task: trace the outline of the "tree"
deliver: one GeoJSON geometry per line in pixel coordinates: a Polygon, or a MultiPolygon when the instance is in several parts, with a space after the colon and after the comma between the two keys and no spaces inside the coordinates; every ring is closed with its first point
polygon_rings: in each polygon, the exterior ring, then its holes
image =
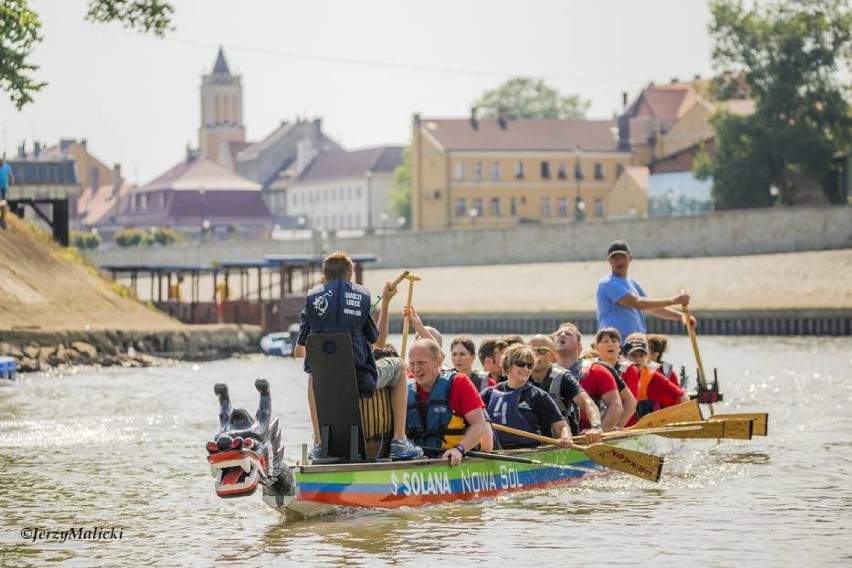
{"type": "Polygon", "coordinates": [[[486,91],[474,104],[482,117],[495,118],[499,116],[502,109],[511,118],[583,118],[590,105],[590,101],[581,99],[579,95],[561,96],[557,90],[547,86],[544,81],[525,77],[514,77],[495,89],[486,91]]]}
{"type": "MultiPolygon", "coordinates": [[[[755,114],[745,117],[719,112],[710,120],[716,131],[716,156],[711,160],[705,158],[695,170],[700,176],[713,176],[713,194],[719,208],[764,206],[773,203],[769,192],[772,185],[779,189],[781,203],[791,203],[796,190],[794,179],[799,175],[818,181],[830,203],[845,202],[839,157],[852,148],[852,117],[848,73],[852,64],[852,13],[842,0],[783,0],[746,9],[743,0],[712,0],[711,5],[712,19],[709,29],[714,41],[712,56],[714,66],[721,69],[742,68],[747,90],[756,103],[755,114]]],[[[730,97],[737,89],[731,89],[731,82],[723,81],[715,86],[717,95],[730,97]]],[[[734,78],[729,72],[722,77],[734,78]]]]}
{"type": "MultiPolygon", "coordinates": [[[[4,0],[0,8],[0,90],[9,93],[10,99],[18,110],[33,101],[34,95],[44,88],[48,83],[35,80],[31,75],[40,68],[31,62],[30,57],[33,50],[43,39],[40,33],[41,23],[36,12],[30,9],[28,0],[4,0]]],[[[120,21],[127,28],[161,37],[168,31],[173,30],[172,19],[174,9],[170,2],[162,0],[89,0],[86,20],[93,22],[104,22],[120,21]]]]}
{"type": "Polygon", "coordinates": [[[411,215],[412,189],[411,158],[411,147],[410,145],[404,149],[403,162],[394,171],[394,177],[390,196],[390,207],[397,216],[405,219],[407,224],[410,224],[411,215]]]}

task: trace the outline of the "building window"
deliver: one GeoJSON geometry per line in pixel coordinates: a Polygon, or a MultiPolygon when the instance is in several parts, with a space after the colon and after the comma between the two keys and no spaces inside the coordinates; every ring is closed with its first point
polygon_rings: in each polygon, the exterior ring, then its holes
{"type": "Polygon", "coordinates": [[[516,216],[517,214],[517,207],[516,198],[512,197],[510,201],[510,215],[512,216],[516,216]]]}
{"type": "Polygon", "coordinates": [[[140,209],[144,211],[148,209],[148,195],[146,194],[141,194],[140,197],[140,209]]]}
{"type": "Polygon", "coordinates": [[[561,161],[558,166],[558,178],[561,179],[567,179],[567,162],[563,161],[561,161]]]}
{"type": "Polygon", "coordinates": [[[501,199],[498,197],[492,197],[490,204],[490,212],[491,216],[498,217],[502,215],[501,210],[501,199]]]}
{"type": "Polygon", "coordinates": [[[564,217],[568,216],[569,212],[568,197],[560,197],[558,200],[558,214],[560,217],[564,217]]]}
{"type": "Polygon", "coordinates": [[[603,198],[595,198],[595,217],[605,217],[605,213],[604,202],[603,198]]]}
{"type": "Polygon", "coordinates": [[[515,170],[515,177],[519,179],[524,178],[524,165],[523,161],[519,161],[516,163],[515,170]]]}
{"type": "Polygon", "coordinates": [[[585,175],[584,174],[583,163],[579,160],[577,160],[575,164],[575,179],[580,180],[584,179],[585,175]]]}
{"type": "Polygon", "coordinates": [[[479,161],[474,163],[473,168],[473,180],[478,181],[482,180],[483,174],[483,166],[481,161],[479,161]]]}
{"type": "Polygon", "coordinates": [[[598,162],[599,163],[595,163],[594,167],[595,179],[600,180],[604,179],[604,169],[603,164],[598,162]]]}
{"type": "Polygon", "coordinates": [[[165,210],[166,206],[166,195],[164,191],[162,194],[161,192],[159,196],[160,198],[160,204],[159,209],[161,210],[165,210]]]}
{"type": "Polygon", "coordinates": [[[615,171],[615,175],[617,180],[624,172],[625,168],[624,164],[619,163],[616,166],[615,171]]]}
{"type": "Polygon", "coordinates": [[[551,217],[551,202],[550,198],[541,198],[541,213],[542,217],[551,217]]]}
{"type": "Polygon", "coordinates": [[[484,214],[483,207],[483,202],[482,198],[476,198],[472,200],[472,205],[471,212],[473,217],[477,216],[481,216],[484,214]]]}
{"type": "Polygon", "coordinates": [[[464,217],[467,213],[466,198],[456,198],[456,205],[455,212],[457,217],[464,217]]]}
{"type": "Polygon", "coordinates": [[[501,176],[501,169],[499,160],[491,163],[490,170],[490,176],[492,180],[500,180],[501,176]]]}
{"type": "Polygon", "coordinates": [[[454,176],[455,180],[465,180],[465,162],[460,161],[456,161],[454,165],[454,176]]]}
{"type": "Polygon", "coordinates": [[[544,179],[548,179],[551,177],[550,172],[550,163],[547,161],[542,161],[541,164],[541,177],[544,179]]]}
{"type": "MultiPolygon", "coordinates": [[[[359,185],[360,186],[356,186],[355,191],[356,189],[356,193],[355,195],[356,199],[360,200],[361,198],[361,186],[359,185]]],[[[360,219],[359,222],[360,224],[360,219]]]]}

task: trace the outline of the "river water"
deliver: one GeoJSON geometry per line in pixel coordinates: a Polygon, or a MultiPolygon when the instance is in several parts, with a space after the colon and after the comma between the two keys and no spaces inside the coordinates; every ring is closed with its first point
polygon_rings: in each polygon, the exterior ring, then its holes
{"type": "MultiPolygon", "coordinates": [[[[852,338],[743,338],[701,337],[700,342],[704,364],[718,367],[725,399],[716,412],[769,411],[769,436],[749,441],[694,441],[682,444],[668,459],[659,485],[619,474],[567,487],[476,502],[409,510],[348,512],[332,518],[292,522],[262,504],[259,496],[226,501],[215,497],[204,446],[218,428],[214,382],[228,382],[233,404],[255,411],[258,398],[252,382],[260,375],[271,379],[274,413],[281,417],[288,459],[295,460],[309,437],[304,375],[293,359],[253,357],[198,364],[181,363],[149,369],[81,368],[63,373],[21,375],[15,384],[0,390],[0,565],[39,566],[55,563],[72,566],[131,565],[204,566],[230,561],[241,565],[369,566],[380,565],[562,565],[622,563],[661,566],[797,566],[852,565],[852,378],[852,338]],[[62,540],[61,532],[74,528],[89,531],[90,540],[62,540]]],[[[676,337],[670,341],[671,361],[694,364],[688,339],[676,337]]]]}

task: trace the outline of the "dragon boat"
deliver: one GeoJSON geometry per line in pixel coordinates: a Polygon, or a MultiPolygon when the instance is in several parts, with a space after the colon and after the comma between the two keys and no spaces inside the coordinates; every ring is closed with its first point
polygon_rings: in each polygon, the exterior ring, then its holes
{"type": "Polygon", "coordinates": [[[244,408],[232,408],[227,386],[220,383],[213,388],[220,402],[220,430],[207,444],[208,460],[217,496],[225,498],[246,497],[261,489],[264,503],[289,516],[306,517],[327,514],[342,508],[383,508],[412,507],[492,497],[511,492],[539,490],[621,470],[651,481],[659,480],[664,455],[672,450],[677,438],[708,437],[751,439],[755,418],[738,418],[703,422],[697,401],[648,415],[632,430],[613,433],[601,444],[563,448],[552,445],[490,453],[470,452],[461,464],[452,467],[443,459],[391,460],[387,458],[391,436],[390,392],[381,388],[372,399],[358,399],[350,337],[346,333],[309,336],[308,348],[323,447],[328,458],[308,463],[306,446],[302,447],[302,460],[294,465],[286,465],[279,418],[273,418],[269,382],[261,378],[254,382],[261,399],[254,417],[244,408]]]}

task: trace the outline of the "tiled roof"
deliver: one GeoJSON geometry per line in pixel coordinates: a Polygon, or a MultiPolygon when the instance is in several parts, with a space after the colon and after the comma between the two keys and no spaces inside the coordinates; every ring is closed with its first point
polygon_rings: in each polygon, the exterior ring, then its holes
{"type": "Polygon", "coordinates": [[[368,170],[377,173],[392,173],[395,168],[402,163],[403,147],[397,146],[391,146],[352,151],[336,151],[319,154],[314,159],[298,178],[298,182],[304,183],[325,180],[358,177],[364,177],[368,170]]]}
{"type": "Polygon", "coordinates": [[[504,128],[498,119],[478,119],[475,125],[469,118],[461,119],[437,119],[423,118],[421,122],[421,128],[447,151],[498,151],[502,150],[515,151],[522,150],[555,151],[580,149],[588,151],[617,151],[617,128],[615,120],[551,119],[506,119],[504,128]]]}
{"type": "Polygon", "coordinates": [[[98,188],[97,192],[93,192],[91,187],[84,188],[79,197],[77,203],[77,208],[79,213],[81,224],[88,226],[93,226],[107,220],[110,213],[116,212],[115,208],[118,203],[119,199],[127,195],[131,190],[133,186],[127,183],[123,183],[119,188],[117,194],[115,193],[112,185],[103,185],[98,188]]]}
{"type": "Polygon", "coordinates": [[[164,174],[140,188],[140,192],[156,191],[168,189],[178,191],[184,190],[191,191],[198,191],[202,189],[206,191],[261,191],[261,185],[238,175],[210,160],[197,158],[187,161],[182,161],[164,174]]]}

